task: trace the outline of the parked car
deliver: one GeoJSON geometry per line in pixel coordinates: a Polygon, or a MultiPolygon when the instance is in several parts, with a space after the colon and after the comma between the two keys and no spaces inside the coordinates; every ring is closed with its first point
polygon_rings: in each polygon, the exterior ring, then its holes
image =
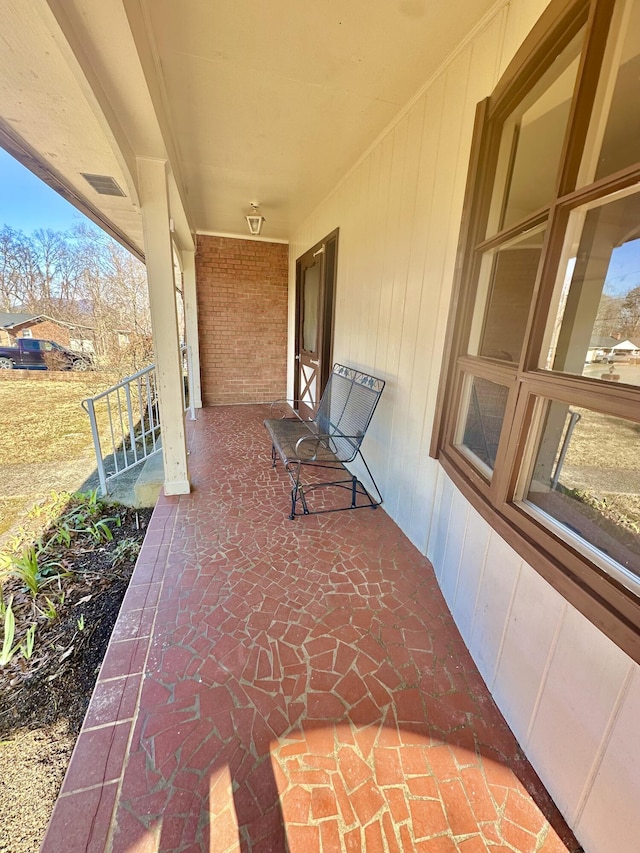
{"type": "Polygon", "coordinates": [[[612,352],[607,355],[606,358],[607,363],[612,363],[629,362],[630,358],[630,351],[623,351],[621,352],[612,352]]]}
{"type": "Polygon", "coordinates": [[[52,341],[27,338],[17,339],[15,347],[0,347],[0,369],[31,369],[74,370],[85,371],[93,367],[93,362],[90,355],[69,350],[52,341]]]}

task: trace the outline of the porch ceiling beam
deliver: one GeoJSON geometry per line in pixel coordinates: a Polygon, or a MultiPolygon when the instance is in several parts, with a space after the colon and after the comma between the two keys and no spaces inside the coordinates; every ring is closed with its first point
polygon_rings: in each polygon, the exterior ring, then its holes
{"type": "Polygon", "coordinates": [[[145,78],[149,96],[152,103],[156,119],[170,166],[171,176],[169,187],[173,199],[174,220],[180,228],[179,236],[182,235],[182,248],[193,249],[193,240],[189,246],[185,239],[186,232],[195,233],[195,228],[191,226],[186,197],[185,185],[180,164],[177,147],[169,118],[168,98],[164,86],[159,55],[153,38],[151,26],[144,5],[138,0],[121,0],[127,17],[141,67],[145,78]],[[184,219],[184,223],[178,222],[178,212],[184,219]],[[179,209],[177,203],[178,197],[180,202],[179,209]]]}

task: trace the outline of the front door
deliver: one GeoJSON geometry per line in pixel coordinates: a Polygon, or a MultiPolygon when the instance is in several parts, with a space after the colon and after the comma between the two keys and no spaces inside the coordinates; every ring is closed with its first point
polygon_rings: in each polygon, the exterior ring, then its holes
{"type": "Polygon", "coordinates": [[[333,336],[333,314],[338,234],[337,230],[297,259],[296,270],[297,311],[296,316],[296,340],[295,397],[298,402],[297,408],[301,417],[308,418],[313,417],[330,373],[333,336]]]}

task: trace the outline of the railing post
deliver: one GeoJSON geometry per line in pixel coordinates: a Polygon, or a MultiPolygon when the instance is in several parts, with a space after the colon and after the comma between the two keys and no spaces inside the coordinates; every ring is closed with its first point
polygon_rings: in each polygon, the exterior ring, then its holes
{"type": "MultiPolygon", "coordinates": [[[[183,413],[187,412],[187,390],[185,387],[184,374],[185,364],[186,346],[181,346],[180,351],[181,373],[181,385],[182,407],[183,413]]],[[[188,371],[188,358],[187,360],[187,373],[188,371]]]]}
{"type": "Polygon", "coordinates": [[[556,468],[551,480],[551,489],[555,490],[558,484],[562,468],[567,454],[571,437],[576,425],[581,418],[579,413],[570,411],[569,425],[568,424],[557,463],[556,468]]]}
{"type": "Polygon", "coordinates": [[[106,496],[108,492],[100,440],[95,413],[94,400],[90,398],[83,401],[82,405],[89,417],[94,445],[96,456],[96,460],[99,479],[101,492],[101,496],[106,496]]]}
{"type": "Polygon", "coordinates": [[[155,397],[156,393],[155,380],[155,371],[146,374],[147,408],[149,420],[149,426],[152,440],[152,444],[154,451],[157,449],[156,436],[156,423],[154,406],[156,405],[155,397]],[[151,381],[152,377],[154,380],[152,385],[151,381]]]}
{"type": "Polygon", "coordinates": [[[186,349],[187,361],[187,383],[189,399],[189,406],[190,420],[196,420],[194,399],[192,382],[193,380],[193,355],[191,346],[187,345],[186,349]]]}
{"type": "Polygon", "coordinates": [[[135,429],[132,406],[130,382],[125,387],[125,395],[126,399],[128,420],[129,440],[131,450],[134,458],[134,462],[138,461],[137,449],[135,439],[135,429]]]}

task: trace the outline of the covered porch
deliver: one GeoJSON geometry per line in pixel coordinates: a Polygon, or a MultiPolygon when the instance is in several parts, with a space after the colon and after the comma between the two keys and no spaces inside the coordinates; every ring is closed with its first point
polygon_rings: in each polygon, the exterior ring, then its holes
{"type": "MultiPolygon", "coordinates": [[[[307,4],[149,0],[7,0],[0,12],[0,144],[147,263],[163,445],[164,489],[44,849],[57,850],[275,850],[341,850],[550,850],[574,843],[538,797],[526,755],[587,852],[635,851],[639,832],[640,589],[636,550],[628,570],[527,498],[538,447],[557,449],[559,430],[542,431],[542,410],[557,403],[613,415],[631,437],[629,457],[637,460],[638,386],[581,375],[612,242],[636,240],[639,208],[635,85],[640,45],[624,40],[640,32],[640,0],[471,0],[456,7],[444,0],[307,4]],[[310,387],[303,356],[325,368],[335,361],[384,379],[387,389],[362,447],[384,498],[383,508],[288,522],[288,480],[272,471],[258,404],[310,387]],[[569,310],[560,298],[565,278],[559,262],[573,246],[570,230],[592,203],[616,220],[593,245],[599,273],[576,283],[569,310]],[[465,433],[475,386],[505,403],[482,459],[465,433]],[[611,134],[630,144],[594,178],[618,61],[625,73],[611,134]],[[193,353],[195,428],[182,418],[182,342],[193,353]],[[569,363],[547,369],[548,335],[562,332],[569,363]],[[248,236],[245,217],[257,203],[263,231],[248,236]],[[488,287],[494,256],[510,286],[488,287]],[[496,347],[479,351],[485,329],[494,330],[496,347]],[[576,325],[555,323],[561,303],[576,325]],[[522,169],[512,169],[516,151],[525,150],[522,169]],[[563,116],[553,136],[544,122],[563,116]]],[[[547,488],[544,452],[539,481],[547,488]]]]}
{"type": "Polygon", "coordinates": [[[160,498],[125,601],[42,849],[44,853],[92,851],[283,851],[317,853],[511,850],[552,853],[580,849],[496,707],[453,622],[431,566],[384,511],[367,509],[288,520],[288,478],[270,465],[270,444],[261,420],[270,413],[266,406],[220,406],[202,410],[188,437],[193,488],[189,495],[160,498]]]}

